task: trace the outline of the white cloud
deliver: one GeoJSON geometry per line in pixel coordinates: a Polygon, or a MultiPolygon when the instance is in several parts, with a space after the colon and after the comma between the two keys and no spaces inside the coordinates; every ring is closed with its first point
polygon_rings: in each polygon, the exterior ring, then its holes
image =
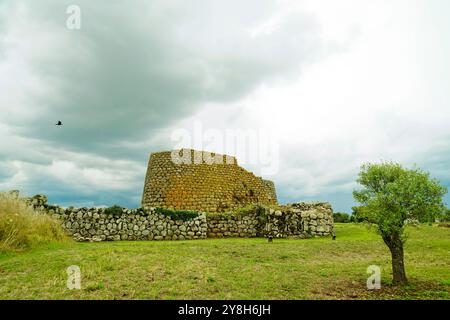
{"type": "MultiPolygon", "coordinates": [[[[164,2],[141,3],[125,11],[119,4],[103,9],[86,4],[84,13],[96,14],[98,24],[88,20],[82,24],[92,30],[78,38],[54,28],[59,18],[52,15],[47,23],[45,5],[33,6],[28,2],[0,6],[0,16],[8,12],[13,18],[0,22],[0,27],[7,31],[0,40],[0,136],[0,188],[18,188],[33,192],[47,191],[67,204],[81,194],[83,203],[110,204],[114,201],[139,204],[148,151],[172,148],[171,131],[180,128],[191,130],[194,121],[200,121],[205,129],[269,129],[277,132],[280,153],[279,172],[270,178],[276,182],[280,199],[290,200],[333,197],[340,211],[351,206],[351,190],[360,164],[365,161],[394,160],[409,166],[416,162],[449,185],[450,145],[450,61],[450,23],[448,19],[449,2],[438,0],[307,0],[301,1],[211,2],[204,6],[177,6],[164,2]],[[63,114],[71,119],[63,128],[53,127],[53,119],[63,114]]],[[[248,168],[258,172],[258,165],[248,164],[248,168]]],[[[221,152],[220,145],[213,145],[211,150],[221,152]]]]}
{"type": "MultiPolygon", "coordinates": [[[[217,128],[239,127],[272,128],[279,132],[281,156],[279,173],[272,177],[281,191],[281,198],[292,200],[307,197],[322,197],[327,194],[346,193],[346,208],[351,202],[351,190],[356,187],[355,180],[360,164],[367,161],[394,160],[407,165],[418,164],[442,179],[448,179],[448,159],[439,158],[445,162],[444,169],[439,169],[439,160],[430,163],[427,159],[432,155],[450,150],[450,92],[439,92],[440,100],[436,99],[436,88],[440,88],[450,74],[449,63],[441,60],[439,77],[429,77],[430,70],[435,65],[434,48],[430,48],[427,38],[419,35],[430,22],[424,15],[426,3],[422,1],[312,1],[305,7],[318,17],[324,36],[342,43],[352,42],[350,46],[303,68],[303,72],[295,81],[268,85],[262,84],[248,96],[232,105],[206,106],[199,112],[177,125],[189,129],[194,121],[202,121],[204,127],[217,128]],[[217,119],[224,119],[223,123],[218,123],[217,119]]],[[[450,29],[445,30],[441,28],[439,32],[448,34],[450,29]]],[[[448,49],[448,37],[442,46],[448,49]]]]}

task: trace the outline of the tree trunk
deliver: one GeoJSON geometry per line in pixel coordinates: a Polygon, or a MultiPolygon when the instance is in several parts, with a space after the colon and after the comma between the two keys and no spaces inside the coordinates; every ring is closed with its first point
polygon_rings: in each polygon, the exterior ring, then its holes
{"type": "Polygon", "coordinates": [[[393,282],[394,285],[406,285],[407,281],[405,269],[404,264],[404,259],[403,242],[398,234],[394,234],[388,238],[384,239],[390,250],[392,258],[392,262],[393,282]]]}

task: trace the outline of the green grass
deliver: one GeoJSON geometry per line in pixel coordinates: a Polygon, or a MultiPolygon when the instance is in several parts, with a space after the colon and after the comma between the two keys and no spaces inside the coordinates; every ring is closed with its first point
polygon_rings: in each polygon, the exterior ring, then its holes
{"type": "Polygon", "coordinates": [[[408,227],[409,238],[405,250],[406,271],[411,284],[403,288],[390,285],[391,273],[389,252],[378,236],[364,226],[352,224],[336,224],[337,240],[333,241],[329,238],[294,240],[275,239],[272,244],[263,239],[216,239],[181,241],[150,241],[55,244],[25,252],[0,255],[0,299],[6,299],[450,299],[450,229],[433,226],[408,227]],[[370,291],[366,289],[366,269],[370,264],[380,265],[382,273],[382,290],[370,291]],[[77,264],[81,269],[81,290],[70,290],[66,288],[66,267],[77,264]]]}

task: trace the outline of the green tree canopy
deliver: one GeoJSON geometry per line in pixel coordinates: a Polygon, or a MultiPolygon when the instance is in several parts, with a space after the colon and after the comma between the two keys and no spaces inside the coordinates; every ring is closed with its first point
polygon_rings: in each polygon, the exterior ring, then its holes
{"type": "Polygon", "coordinates": [[[341,223],[346,223],[350,222],[350,218],[349,214],[341,212],[336,212],[333,214],[333,218],[334,222],[341,223]]]}
{"type": "Polygon", "coordinates": [[[442,198],[447,191],[445,187],[440,185],[438,180],[430,178],[430,174],[417,168],[407,169],[398,164],[390,162],[383,162],[379,164],[362,164],[357,182],[362,185],[362,189],[353,192],[353,196],[362,206],[363,210],[359,210],[358,214],[370,223],[375,224],[384,241],[391,251],[394,277],[394,283],[407,283],[403,260],[403,244],[405,240],[404,233],[405,222],[410,219],[416,219],[421,222],[432,221],[443,214],[445,208],[442,198]]]}

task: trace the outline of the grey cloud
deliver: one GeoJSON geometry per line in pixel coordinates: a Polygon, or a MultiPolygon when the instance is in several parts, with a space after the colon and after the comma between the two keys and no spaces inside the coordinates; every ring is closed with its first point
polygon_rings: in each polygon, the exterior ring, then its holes
{"type": "MultiPolygon", "coordinates": [[[[15,119],[8,124],[18,126],[21,135],[40,139],[56,148],[68,148],[74,151],[96,153],[110,157],[129,158],[127,151],[115,148],[116,144],[148,140],[160,129],[179,119],[193,113],[202,103],[212,101],[233,101],[248,93],[256,86],[262,83],[297,74],[303,64],[313,61],[323,53],[318,27],[311,18],[298,12],[289,14],[272,33],[251,38],[249,30],[263,23],[277,12],[276,1],[258,1],[241,2],[227,1],[134,1],[128,2],[94,1],[78,1],[82,11],[82,30],[70,31],[65,28],[65,8],[73,1],[17,1],[17,6],[25,4],[30,15],[29,27],[39,31],[31,32],[45,43],[36,42],[26,57],[31,72],[45,89],[38,95],[29,94],[26,107],[41,110],[27,121],[15,119]],[[56,128],[52,125],[55,120],[64,120],[64,128],[56,128]]],[[[15,7],[8,1],[10,10],[15,7]]]]}
{"type": "Polygon", "coordinates": [[[13,166],[10,162],[2,161],[0,161],[0,181],[5,180],[10,178],[14,175],[14,171],[13,166]]]}
{"type": "Polygon", "coordinates": [[[0,176],[0,190],[6,190],[19,189],[24,195],[47,194],[51,203],[58,203],[64,206],[72,205],[79,206],[97,206],[117,204],[129,207],[136,207],[139,202],[143,185],[142,176],[146,170],[130,163],[110,162],[106,166],[104,161],[100,161],[94,166],[87,167],[80,161],[72,162],[64,161],[55,161],[50,164],[38,164],[27,162],[17,161],[13,164],[0,161],[0,170],[5,167],[10,175],[4,179],[0,176]],[[103,163],[104,167],[100,168],[103,163]]]}

